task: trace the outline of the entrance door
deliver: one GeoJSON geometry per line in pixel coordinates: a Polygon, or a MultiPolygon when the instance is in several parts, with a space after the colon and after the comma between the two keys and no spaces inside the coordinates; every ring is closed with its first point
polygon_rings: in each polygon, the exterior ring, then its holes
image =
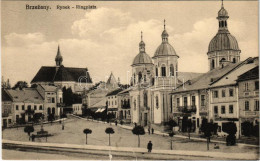
{"type": "Polygon", "coordinates": [[[147,126],[148,118],[148,114],[146,113],[144,113],[144,126],[147,126]]]}

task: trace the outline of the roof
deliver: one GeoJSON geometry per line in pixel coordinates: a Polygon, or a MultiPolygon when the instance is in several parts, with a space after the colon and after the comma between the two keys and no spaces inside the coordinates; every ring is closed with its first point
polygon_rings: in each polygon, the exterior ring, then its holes
{"type": "Polygon", "coordinates": [[[22,90],[11,90],[13,89],[6,90],[7,92],[10,96],[14,102],[30,102],[39,103],[43,103],[43,99],[41,95],[40,95],[36,89],[30,88],[25,88],[22,90]]]}
{"type": "Polygon", "coordinates": [[[238,81],[250,80],[255,79],[259,79],[259,66],[256,66],[256,67],[238,76],[238,77],[237,81],[240,82],[238,81]]]}
{"type": "Polygon", "coordinates": [[[254,63],[243,63],[243,65],[238,68],[240,70],[233,70],[229,72],[228,73],[223,75],[222,77],[210,84],[212,88],[213,87],[224,86],[231,85],[235,85],[236,83],[236,79],[237,81],[238,76],[256,67],[257,65],[254,63]]]}
{"type": "MultiPolygon", "coordinates": [[[[217,82],[223,78],[228,74],[239,68],[239,70],[238,69],[235,73],[240,70],[241,69],[241,70],[245,67],[242,66],[245,64],[247,64],[253,58],[249,58],[244,61],[236,63],[231,63],[227,64],[224,68],[220,67],[214,69],[208,72],[203,74],[198,77],[191,80],[189,80],[184,83],[184,88],[182,88],[183,84],[176,89],[173,93],[177,93],[181,92],[197,90],[209,88],[210,86],[210,84],[217,82]],[[243,67],[241,68],[239,67],[243,67]]],[[[230,78],[231,83],[233,81],[234,81],[233,75],[231,80],[230,78]]],[[[224,85],[222,84],[216,84],[219,85],[224,85]]],[[[249,68],[249,65],[248,67],[245,68],[249,68]]],[[[223,83],[226,84],[227,82],[223,83]]]]}
{"type": "Polygon", "coordinates": [[[6,90],[2,89],[2,101],[12,101],[11,97],[7,94],[6,90]]]}
{"type": "Polygon", "coordinates": [[[111,73],[106,83],[106,88],[110,88],[108,89],[113,88],[117,88],[118,87],[118,83],[112,72],[111,73]]]}
{"type": "Polygon", "coordinates": [[[162,42],[158,48],[157,48],[153,57],[154,59],[154,57],[163,56],[177,56],[179,57],[176,53],[173,47],[167,42],[162,42]]]}
{"type": "Polygon", "coordinates": [[[210,41],[208,49],[208,52],[218,51],[225,50],[233,50],[240,51],[236,38],[229,33],[228,30],[225,30],[225,32],[223,31],[219,31],[214,38],[210,41]]]}
{"type": "Polygon", "coordinates": [[[54,92],[58,89],[57,88],[56,86],[46,85],[39,85],[47,92],[54,92]]]}
{"type": "Polygon", "coordinates": [[[110,92],[105,96],[109,96],[116,95],[124,89],[118,88],[120,89],[117,89],[111,92],[110,92]]]}
{"type": "Polygon", "coordinates": [[[60,66],[61,67],[52,66],[54,67],[44,66],[40,68],[40,69],[31,82],[31,83],[42,82],[69,81],[74,82],[78,82],[79,78],[83,77],[86,79],[82,79],[82,82],[92,83],[92,80],[86,68],[76,68],[60,66]]]}
{"type": "Polygon", "coordinates": [[[129,88],[128,88],[118,93],[118,95],[121,95],[129,93],[132,89],[131,87],[129,88]]]}
{"type": "Polygon", "coordinates": [[[225,9],[223,5],[222,6],[221,8],[218,12],[218,17],[228,17],[228,13],[226,9],[225,9]]]}
{"type": "Polygon", "coordinates": [[[106,98],[100,98],[99,101],[98,101],[93,104],[89,106],[90,108],[97,107],[106,107],[106,98]]]}
{"type": "Polygon", "coordinates": [[[153,64],[152,61],[151,57],[147,54],[144,52],[140,52],[134,59],[133,64],[131,65],[146,64],[153,64]]]}

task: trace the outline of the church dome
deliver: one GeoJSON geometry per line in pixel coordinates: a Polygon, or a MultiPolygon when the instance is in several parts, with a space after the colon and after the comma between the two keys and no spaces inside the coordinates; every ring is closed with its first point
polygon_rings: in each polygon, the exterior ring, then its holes
{"type": "Polygon", "coordinates": [[[225,50],[235,50],[239,51],[240,50],[237,42],[236,38],[229,33],[219,33],[210,41],[208,49],[208,52],[218,51],[225,50]]]}
{"type": "Polygon", "coordinates": [[[218,15],[218,17],[228,17],[228,13],[226,9],[223,7],[219,10],[218,15]]]}
{"type": "Polygon", "coordinates": [[[152,60],[149,55],[144,52],[140,52],[134,59],[133,64],[131,65],[146,64],[152,64],[152,60]]]}
{"type": "Polygon", "coordinates": [[[178,56],[175,51],[173,47],[167,42],[162,42],[158,48],[157,48],[155,52],[154,57],[161,56],[178,56]]]}

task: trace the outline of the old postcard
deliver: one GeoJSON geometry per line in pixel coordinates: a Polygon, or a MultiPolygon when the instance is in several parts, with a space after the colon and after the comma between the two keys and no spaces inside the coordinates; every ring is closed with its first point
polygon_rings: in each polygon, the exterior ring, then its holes
{"type": "Polygon", "coordinates": [[[258,1],[181,1],[78,1],[52,0],[46,1],[22,0],[18,1],[4,0],[1,4],[1,59],[2,159],[7,160],[259,160],[259,32],[258,1]]]}

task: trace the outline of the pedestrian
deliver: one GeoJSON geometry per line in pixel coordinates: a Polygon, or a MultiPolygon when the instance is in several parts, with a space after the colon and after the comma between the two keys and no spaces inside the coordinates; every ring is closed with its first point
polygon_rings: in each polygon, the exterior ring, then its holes
{"type": "Polygon", "coordinates": [[[149,154],[152,150],[152,147],[153,145],[151,141],[149,141],[148,145],[147,143],[147,147],[149,154]]]}
{"type": "Polygon", "coordinates": [[[154,129],[152,127],[152,134],[154,134],[154,129]]]}
{"type": "Polygon", "coordinates": [[[32,142],[36,141],[35,140],[35,136],[36,135],[32,134],[32,142]]]}
{"type": "Polygon", "coordinates": [[[148,127],[148,132],[150,136],[150,127],[148,127]]]}
{"type": "Polygon", "coordinates": [[[117,120],[115,120],[115,124],[117,127],[117,120]]]}

